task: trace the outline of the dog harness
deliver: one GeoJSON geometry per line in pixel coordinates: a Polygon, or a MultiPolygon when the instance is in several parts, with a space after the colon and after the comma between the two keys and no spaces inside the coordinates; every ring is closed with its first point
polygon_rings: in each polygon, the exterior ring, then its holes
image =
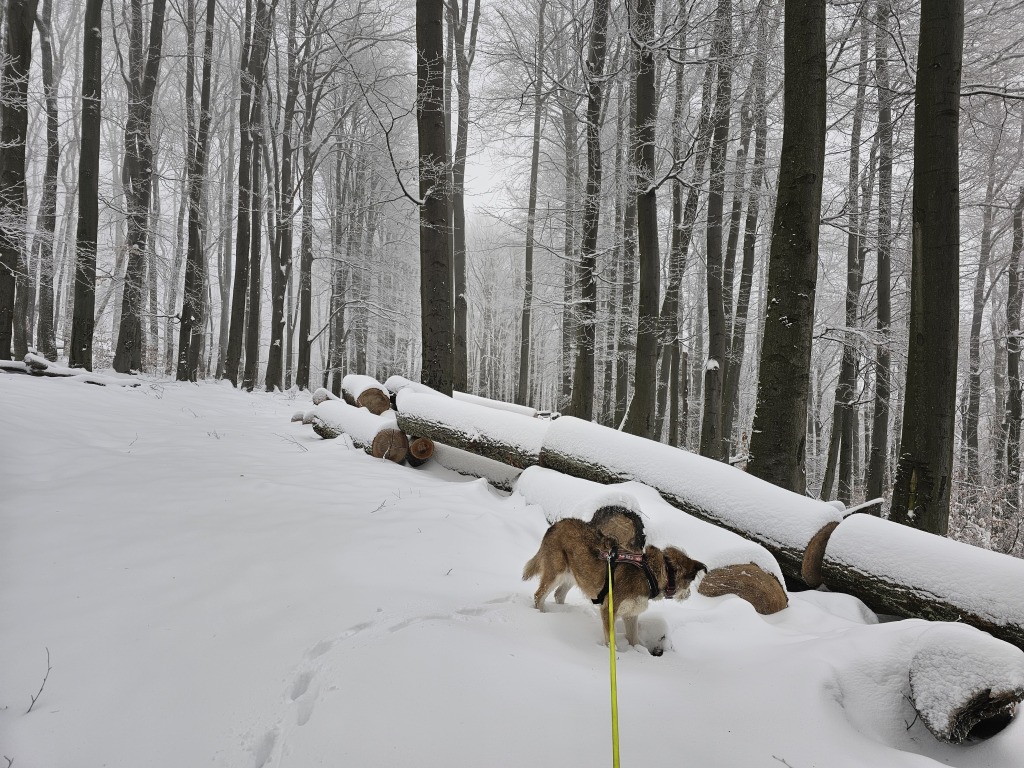
{"type": "MultiPolygon", "coordinates": [[[[620,552],[616,546],[609,550],[602,550],[599,554],[601,558],[614,564],[621,563],[627,563],[639,568],[645,573],[649,586],[649,599],[655,599],[662,592],[648,562],[645,554],[629,552],[620,552]]],[[[668,578],[668,585],[664,592],[667,597],[671,597],[675,591],[675,572],[666,559],[666,567],[668,578]]],[[[609,577],[606,572],[605,582],[600,592],[592,601],[596,605],[602,604],[609,591],[609,577]]]]}

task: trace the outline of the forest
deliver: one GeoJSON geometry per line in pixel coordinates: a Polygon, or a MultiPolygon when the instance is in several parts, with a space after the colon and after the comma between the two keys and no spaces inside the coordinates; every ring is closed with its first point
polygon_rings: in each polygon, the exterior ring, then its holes
{"type": "Polygon", "coordinates": [[[193,380],[217,378],[246,389],[339,389],[343,375],[407,376],[449,393],[454,390],[586,419],[738,465],[789,490],[850,505],[884,496],[890,518],[1001,552],[1024,556],[1020,495],[1022,210],[1024,206],[1024,1],[1003,0],[760,0],[416,0],[5,0],[0,108],[0,360],[35,354],[76,367],[193,380]]]}

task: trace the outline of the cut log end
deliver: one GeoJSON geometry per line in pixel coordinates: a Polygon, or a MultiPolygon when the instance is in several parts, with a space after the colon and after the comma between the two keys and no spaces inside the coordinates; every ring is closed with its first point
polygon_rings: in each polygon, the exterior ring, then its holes
{"type": "Polygon", "coordinates": [[[825,525],[811,538],[805,550],[801,570],[801,579],[812,589],[819,587],[823,582],[822,565],[829,538],[834,530],[838,527],[839,522],[835,521],[825,525]]]}
{"type": "Polygon", "coordinates": [[[381,430],[374,438],[371,447],[371,454],[376,458],[385,459],[401,464],[409,454],[409,440],[402,431],[395,429],[381,430]]]}
{"type": "Polygon", "coordinates": [[[776,577],[752,562],[748,564],[735,564],[713,569],[706,574],[699,585],[698,592],[703,595],[711,597],[734,594],[749,602],[759,614],[768,615],[781,611],[788,606],[788,596],[776,577]]]}
{"type": "Polygon", "coordinates": [[[410,454],[416,459],[423,462],[430,458],[434,452],[434,443],[430,438],[420,437],[414,437],[410,439],[410,454]]]}
{"type": "Polygon", "coordinates": [[[373,388],[368,388],[359,395],[356,401],[356,405],[367,408],[372,413],[376,415],[380,415],[391,409],[391,402],[388,394],[379,389],[373,388]]]}

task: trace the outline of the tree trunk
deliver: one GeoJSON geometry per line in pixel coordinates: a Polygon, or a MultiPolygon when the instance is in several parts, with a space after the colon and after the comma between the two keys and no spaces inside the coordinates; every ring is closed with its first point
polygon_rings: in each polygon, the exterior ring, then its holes
{"type": "Polygon", "coordinates": [[[588,97],[586,115],[587,155],[587,179],[583,210],[582,239],[579,279],[581,292],[576,329],[576,353],[573,376],[570,410],[573,415],[589,421],[593,417],[596,302],[596,257],[598,237],[602,167],[600,139],[600,126],[604,94],[604,67],[606,55],[606,39],[610,0],[595,0],[586,71],[588,97]]]}
{"type": "MultiPolygon", "coordinates": [[[[214,23],[216,0],[207,0],[199,122],[193,153],[189,156],[188,181],[188,242],[179,336],[178,360],[176,378],[180,381],[197,381],[199,369],[199,353],[206,320],[207,271],[203,222],[206,211],[204,198],[209,134],[211,119],[211,87],[214,23]]],[[[194,23],[190,34],[194,41],[194,23]]],[[[189,47],[194,53],[194,42],[189,47]]]]}
{"type": "Polygon", "coordinates": [[[36,0],[7,0],[6,48],[0,85],[0,220],[0,330],[0,359],[10,360],[15,324],[20,324],[24,338],[25,317],[15,313],[16,283],[19,273],[19,264],[23,264],[27,240],[27,220],[25,178],[25,162],[28,119],[27,93],[31,61],[33,28],[36,14],[36,0]]]}
{"type": "Polygon", "coordinates": [[[152,108],[157,86],[162,50],[165,0],[154,0],[151,14],[148,49],[142,54],[143,16],[141,0],[132,0],[129,63],[130,82],[128,116],[125,128],[125,162],[127,170],[125,196],[127,211],[127,263],[116,349],[113,364],[115,370],[122,373],[142,369],[142,311],[144,300],[143,284],[149,243],[149,221],[153,168],[153,149],[151,139],[152,108]]]}
{"type": "Polygon", "coordinates": [[[40,353],[48,359],[55,360],[57,355],[54,316],[54,240],[57,211],[57,193],[60,151],[58,128],[57,84],[54,79],[52,40],[52,0],[43,0],[41,12],[36,21],[40,39],[41,65],[46,114],[46,137],[47,151],[42,194],[37,222],[37,231],[34,242],[40,266],[37,342],[40,353]]]}
{"type": "Polygon", "coordinates": [[[1020,457],[1021,422],[1023,417],[1020,368],[1022,295],[1021,290],[1021,259],[1024,248],[1024,189],[1022,189],[1013,210],[1012,228],[1013,232],[1008,277],[1007,318],[1007,375],[1008,393],[1005,416],[1007,440],[1006,444],[1005,499],[996,521],[994,543],[1004,551],[1010,553],[1017,542],[1017,534],[1010,538],[1010,523],[1019,519],[1021,466],[1020,457]]]}
{"type": "MultiPolygon", "coordinates": [[[[541,0],[538,11],[538,28],[534,74],[534,112],[530,178],[529,182],[524,269],[524,292],[521,317],[519,363],[516,403],[528,405],[529,366],[531,343],[531,321],[533,297],[533,263],[536,220],[537,194],[543,101],[543,63],[545,43],[545,0],[541,0]]],[[[462,234],[463,260],[464,264],[464,230],[462,234]]],[[[476,2],[476,13],[479,13],[479,2],[476,2]]],[[[456,388],[465,391],[465,386],[456,388]]],[[[464,154],[461,161],[465,164],[464,154]]]]}
{"type": "Polygon", "coordinates": [[[656,410],[658,343],[658,305],[660,290],[660,263],[656,192],[655,127],[657,116],[657,96],[653,42],[655,5],[654,0],[637,0],[633,41],[636,64],[636,134],[632,160],[636,168],[636,183],[637,229],[639,252],[639,282],[634,391],[623,428],[626,432],[648,438],[654,438],[656,410]]]}
{"type": "Polygon", "coordinates": [[[731,63],[732,49],[732,0],[719,0],[711,58],[718,61],[715,107],[711,119],[713,130],[710,161],[706,240],[707,256],[708,347],[707,360],[704,369],[704,400],[700,444],[700,455],[720,460],[726,458],[722,419],[723,377],[726,360],[726,322],[723,295],[723,274],[724,264],[722,235],[724,204],[725,169],[728,144],[732,81],[731,63]]]}
{"type": "Polygon", "coordinates": [[[891,241],[893,138],[890,83],[888,64],[889,21],[891,13],[890,0],[877,0],[875,47],[876,66],[875,71],[878,105],[878,124],[879,146],[876,294],[876,326],[879,336],[875,353],[875,385],[870,448],[867,473],[866,493],[869,498],[881,497],[886,484],[891,384],[890,373],[889,327],[891,320],[891,241]]]}
{"type": "Polygon", "coordinates": [[[79,202],[76,235],[76,248],[73,315],[70,341],[69,364],[73,367],[82,367],[92,371],[92,351],[95,322],[96,245],[98,226],[98,190],[101,123],[102,49],[102,0],[87,0],[84,21],[82,92],[81,142],[78,181],[79,202]]]}
{"type": "Polygon", "coordinates": [[[825,5],[823,0],[785,0],[784,53],[785,66],[784,93],[785,105],[781,162],[771,246],[767,292],[768,304],[765,319],[756,410],[747,472],[779,486],[803,494],[806,483],[805,460],[806,421],[817,265],[821,195],[824,164],[826,78],[825,55],[825,5]]]}
{"type": "Polygon", "coordinates": [[[443,0],[416,0],[417,91],[416,112],[417,119],[419,168],[420,276],[422,366],[421,381],[448,395],[453,389],[454,324],[452,280],[452,255],[449,222],[451,198],[447,183],[448,161],[445,137],[446,125],[444,106],[443,0]]]}
{"type": "Polygon", "coordinates": [[[922,11],[915,102],[913,227],[909,348],[901,443],[890,515],[890,519],[944,536],[948,528],[956,406],[956,372],[959,320],[959,144],[958,127],[964,16],[963,0],[924,0],[922,11]]]}

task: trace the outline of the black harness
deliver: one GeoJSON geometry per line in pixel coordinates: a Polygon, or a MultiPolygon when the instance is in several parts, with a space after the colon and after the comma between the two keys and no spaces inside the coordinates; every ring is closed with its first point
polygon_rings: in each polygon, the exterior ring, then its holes
{"type": "MultiPolygon", "coordinates": [[[[603,560],[610,562],[613,566],[618,563],[627,563],[641,569],[646,577],[649,587],[649,599],[656,599],[662,592],[652,571],[645,554],[629,552],[620,552],[616,546],[609,551],[602,550],[599,554],[603,560]]],[[[671,598],[676,590],[675,570],[666,558],[665,563],[668,581],[667,587],[664,591],[665,596],[671,598]]],[[[606,573],[604,585],[599,593],[591,602],[598,605],[602,604],[609,591],[609,575],[611,568],[606,573]]]]}

